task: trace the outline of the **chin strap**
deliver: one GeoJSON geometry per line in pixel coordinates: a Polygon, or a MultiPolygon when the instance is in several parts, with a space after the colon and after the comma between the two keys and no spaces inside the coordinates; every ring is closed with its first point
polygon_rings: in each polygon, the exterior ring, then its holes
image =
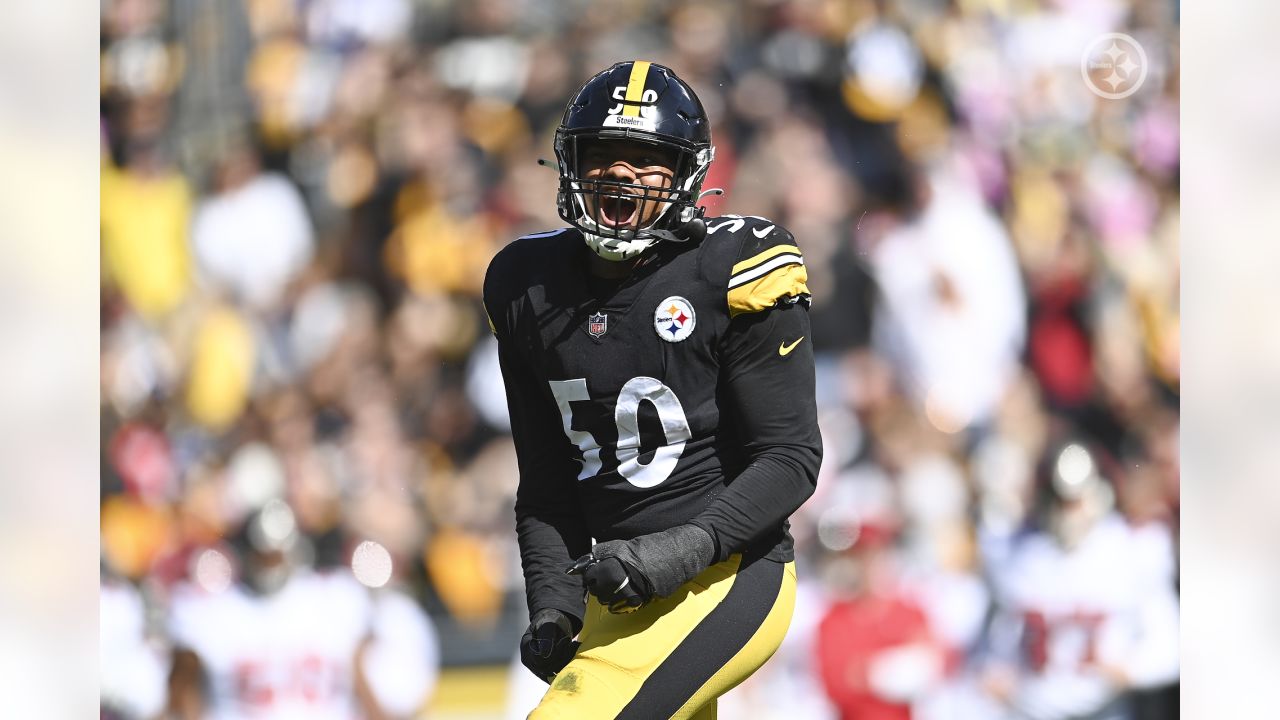
{"type": "Polygon", "coordinates": [[[706,224],[700,214],[690,220],[683,223],[673,230],[653,230],[645,231],[647,235],[663,241],[680,243],[689,242],[699,242],[706,236],[706,224]]]}
{"type": "MultiPolygon", "coordinates": [[[[688,218],[684,220],[673,230],[649,230],[645,232],[649,235],[668,242],[700,242],[706,236],[706,224],[703,216],[704,210],[695,206],[686,207],[682,214],[686,214],[688,218]]],[[[700,193],[695,203],[708,196],[717,196],[724,195],[725,191],[720,188],[711,188],[700,193]]]]}
{"type": "MultiPolygon", "coordinates": [[[[680,225],[672,232],[666,234],[671,236],[665,239],[675,242],[699,242],[706,237],[706,223],[703,216],[703,209],[695,208],[691,218],[680,225]]],[[[700,193],[697,202],[708,196],[721,196],[726,192],[720,188],[711,188],[700,193]]]]}

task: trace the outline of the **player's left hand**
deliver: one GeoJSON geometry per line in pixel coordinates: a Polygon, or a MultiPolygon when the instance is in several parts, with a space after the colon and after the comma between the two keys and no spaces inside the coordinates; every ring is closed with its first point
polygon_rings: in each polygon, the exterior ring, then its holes
{"type": "Polygon", "coordinates": [[[521,662],[534,674],[548,683],[571,661],[580,644],[574,640],[573,622],[566,614],[554,609],[543,609],[534,615],[521,640],[520,647],[521,662]]]}
{"type": "Polygon", "coordinates": [[[626,541],[615,540],[597,543],[590,553],[577,559],[567,572],[582,575],[588,591],[613,613],[633,612],[656,597],[667,597],[709,566],[715,555],[714,542],[707,532],[694,525],[681,525],[665,531],[642,536],[626,541]]]}

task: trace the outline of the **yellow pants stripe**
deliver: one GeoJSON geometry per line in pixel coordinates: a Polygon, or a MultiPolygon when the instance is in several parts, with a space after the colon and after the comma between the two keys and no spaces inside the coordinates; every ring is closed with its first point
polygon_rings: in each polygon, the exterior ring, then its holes
{"type": "Polygon", "coordinates": [[[759,629],[730,662],[719,669],[680,710],[679,717],[689,717],[693,720],[717,720],[715,699],[737,686],[762,666],[776,651],[787,631],[794,611],[796,594],[796,579],[795,566],[793,561],[784,566],[783,589],[773,607],[759,629]]]}
{"type": "Polygon", "coordinates": [[[783,640],[793,610],[795,593],[794,567],[756,558],[744,566],[740,554],[713,566],[668,598],[660,599],[629,615],[613,615],[594,600],[588,604],[579,652],[557,677],[530,719],[593,720],[604,718],[678,718],[682,720],[703,720],[716,717],[715,699],[745,679],[770,657],[783,640]]]}

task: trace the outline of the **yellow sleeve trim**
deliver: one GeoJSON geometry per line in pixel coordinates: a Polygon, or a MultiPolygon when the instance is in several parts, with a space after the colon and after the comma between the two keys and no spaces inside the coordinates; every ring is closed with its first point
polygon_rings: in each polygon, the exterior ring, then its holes
{"type": "Polygon", "coordinates": [[[774,306],[782,298],[810,294],[807,285],[807,271],[804,265],[794,264],[780,267],[757,279],[728,290],[728,302],[731,318],[743,313],[758,312],[774,306]]]}
{"type": "Polygon", "coordinates": [[[800,249],[795,245],[777,245],[766,250],[746,260],[741,261],[734,265],[731,271],[731,276],[750,269],[761,264],[778,255],[785,253],[801,254],[800,249]]]}

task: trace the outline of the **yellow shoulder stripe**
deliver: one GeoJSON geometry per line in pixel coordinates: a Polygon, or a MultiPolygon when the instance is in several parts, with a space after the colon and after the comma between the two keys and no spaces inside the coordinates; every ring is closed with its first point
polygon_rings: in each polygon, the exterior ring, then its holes
{"type": "Polygon", "coordinates": [[[788,264],[777,268],[758,278],[728,290],[728,304],[731,318],[744,313],[757,312],[773,307],[783,298],[810,294],[807,285],[807,270],[803,264],[788,264]]]}
{"type": "Polygon", "coordinates": [[[794,245],[776,245],[746,260],[736,263],[731,270],[731,275],[735,275],[759,265],[780,254],[785,253],[801,254],[800,249],[794,245]]]}
{"type": "Polygon", "coordinates": [[[640,113],[640,107],[638,103],[642,100],[647,78],[651,65],[650,61],[635,61],[631,70],[627,87],[625,93],[626,104],[624,104],[623,115],[629,117],[638,117],[640,113]]]}

